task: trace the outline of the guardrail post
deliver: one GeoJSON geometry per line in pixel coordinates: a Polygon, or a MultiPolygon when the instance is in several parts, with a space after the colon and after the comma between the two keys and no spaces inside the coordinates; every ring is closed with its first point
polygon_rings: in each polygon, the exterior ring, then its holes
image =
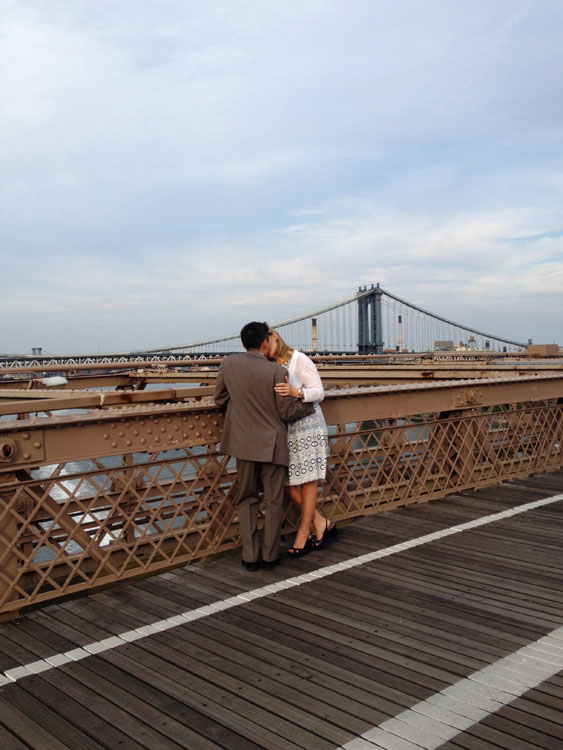
{"type": "Polygon", "coordinates": [[[11,619],[19,614],[16,610],[3,615],[2,610],[6,603],[17,599],[17,591],[14,586],[18,572],[18,558],[14,546],[18,531],[16,518],[12,510],[14,493],[8,491],[7,485],[15,483],[17,480],[14,472],[0,473],[0,620],[11,619]]]}

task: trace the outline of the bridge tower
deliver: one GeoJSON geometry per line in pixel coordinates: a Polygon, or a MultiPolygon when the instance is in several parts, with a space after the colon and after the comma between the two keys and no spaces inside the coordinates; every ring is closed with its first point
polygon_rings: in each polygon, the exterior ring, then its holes
{"type": "Polygon", "coordinates": [[[378,283],[375,288],[372,283],[371,289],[360,287],[358,293],[358,350],[359,354],[374,353],[379,354],[383,353],[384,343],[382,339],[382,297],[383,293],[378,283]]]}

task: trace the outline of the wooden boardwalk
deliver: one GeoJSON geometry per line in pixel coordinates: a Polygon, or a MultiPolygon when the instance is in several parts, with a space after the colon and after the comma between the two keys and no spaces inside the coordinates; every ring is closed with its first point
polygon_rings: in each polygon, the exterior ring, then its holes
{"type": "Polygon", "coordinates": [[[245,572],[235,554],[177,570],[127,586],[37,610],[0,627],[0,748],[6,750],[29,748],[40,750],[138,749],[323,750],[345,746],[351,750],[432,748],[479,750],[559,749],[563,747],[563,636],[552,635],[563,627],[563,498],[527,509],[526,504],[563,493],[563,472],[528,479],[354,521],[343,528],[340,543],[299,560],[285,559],[275,571],[245,572]],[[442,730],[456,721],[440,703],[458,706],[469,720],[449,733],[442,730]],[[508,656],[531,646],[514,659],[514,680],[495,672],[508,656]],[[485,517],[515,508],[523,512],[489,521],[485,517]],[[385,555],[360,562],[355,557],[385,549],[385,555]],[[350,567],[333,568],[318,576],[319,569],[351,560],[350,567]],[[484,524],[459,530],[459,526],[483,518],[484,524]],[[185,613],[179,624],[162,621],[185,613]],[[443,529],[442,537],[420,539],[443,529]],[[529,653],[541,655],[538,663],[528,658],[529,653]],[[304,581],[294,578],[311,572],[304,581]],[[411,541],[404,549],[393,546],[411,541]],[[140,633],[137,629],[159,622],[140,633]]]}

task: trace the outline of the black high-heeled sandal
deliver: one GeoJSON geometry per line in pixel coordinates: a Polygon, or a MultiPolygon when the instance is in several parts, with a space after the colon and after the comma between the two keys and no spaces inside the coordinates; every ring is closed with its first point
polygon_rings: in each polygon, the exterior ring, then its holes
{"type": "Polygon", "coordinates": [[[298,558],[302,557],[307,554],[312,550],[312,544],[309,537],[303,547],[290,547],[288,550],[288,555],[293,558],[298,558]]]}
{"type": "Polygon", "coordinates": [[[319,539],[315,537],[314,541],[311,541],[312,549],[317,550],[322,549],[334,542],[338,540],[339,536],[338,530],[335,524],[329,526],[329,521],[330,520],[326,519],[326,525],[325,530],[321,538],[319,539]]]}

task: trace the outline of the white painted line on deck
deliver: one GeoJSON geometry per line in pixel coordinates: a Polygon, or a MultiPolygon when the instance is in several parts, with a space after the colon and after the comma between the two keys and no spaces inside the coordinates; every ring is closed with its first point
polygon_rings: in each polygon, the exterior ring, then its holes
{"type": "Polygon", "coordinates": [[[338,750],[428,750],[434,750],[526,692],[536,687],[563,669],[563,648],[560,654],[551,654],[541,649],[554,639],[563,645],[563,626],[544,637],[482,669],[392,718],[373,728],[342,746],[338,750]]]}
{"type": "MultiPolygon", "coordinates": [[[[336,573],[449,536],[548,505],[563,500],[563,493],[561,493],[497,513],[397,544],[390,547],[361,555],[343,562],[320,568],[312,572],[293,577],[230,597],[132,630],[58,654],[24,665],[10,669],[0,674],[0,685],[17,681],[32,674],[61,666],[70,661],[77,661],[100,652],[109,650],[145,637],[149,637],[171,628],[182,625],[194,620],[209,616],[231,607],[246,604],[255,599],[262,598],[283,589],[313,581],[320,577],[336,573]]],[[[533,646],[540,644],[563,647],[563,641],[552,633],[552,638],[542,639],[533,646]]],[[[347,746],[346,750],[355,750],[356,746],[347,746]]],[[[357,744],[358,750],[363,745],[357,744]]]]}

